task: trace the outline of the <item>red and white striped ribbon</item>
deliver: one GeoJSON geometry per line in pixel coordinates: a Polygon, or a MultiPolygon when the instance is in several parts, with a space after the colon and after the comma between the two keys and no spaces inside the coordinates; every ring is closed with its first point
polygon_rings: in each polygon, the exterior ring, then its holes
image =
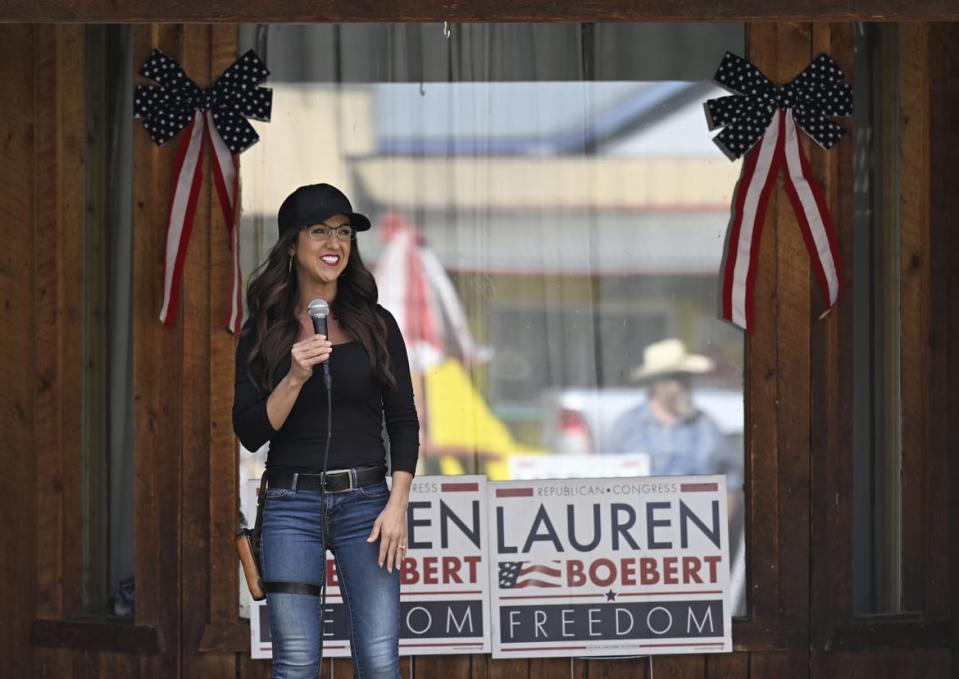
{"type": "Polygon", "coordinates": [[[743,170],[735,192],[732,217],[727,233],[723,263],[722,318],[748,331],[753,327],[753,301],[762,227],[771,189],[780,168],[784,168],[786,190],[802,230],[803,236],[828,305],[820,318],[824,317],[835,306],[842,278],[839,248],[828,208],[798,140],[798,131],[790,109],[774,115],[760,142],[746,155],[743,170]]]}
{"type": "Polygon", "coordinates": [[[235,334],[240,331],[243,321],[242,290],[242,276],[240,267],[238,233],[238,203],[239,169],[238,156],[231,153],[214,126],[211,111],[206,111],[208,136],[213,152],[213,173],[221,208],[225,218],[228,231],[228,243],[231,255],[231,296],[226,321],[227,328],[235,334]]]}
{"type": "Polygon", "coordinates": [[[164,298],[159,318],[166,327],[170,327],[176,315],[182,271],[194,219],[201,184],[204,147],[208,144],[212,150],[214,182],[228,229],[228,243],[231,253],[232,268],[230,301],[226,322],[228,329],[234,333],[238,333],[243,323],[242,300],[242,277],[240,269],[237,226],[238,159],[226,146],[213,124],[211,112],[197,111],[185,132],[175,160],[173,178],[173,190],[169,206],[164,271],[164,298]]]}

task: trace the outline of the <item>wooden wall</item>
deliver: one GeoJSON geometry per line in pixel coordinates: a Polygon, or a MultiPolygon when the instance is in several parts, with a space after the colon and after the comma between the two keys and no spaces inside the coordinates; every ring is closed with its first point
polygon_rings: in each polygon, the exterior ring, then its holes
{"type": "MultiPolygon", "coordinates": [[[[230,426],[233,341],[221,328],[229,276],[225,229],[208,179],[202,191],[185,270],[180,314],[173,329],[164,331],[155,318],[160,301],[166,206],[174,148],[157,148],[139,126],[134,131],[134,359],[136,624],[78,619],[79,575],[80,370],[77,344],[82,268],[76,256],[85,213],[82,30],[78,25],[0,25],[0,74],[7,95],[0,98],[0,194],[4,241],[0,253],[0,298],[8,331],[0,335],[0,420],[5,424],[1,455],[7,479],[0,503],[6,529],[0,532],[0,675],[15,677],[269,677],[269,663],[248,659],[248,628],[236,617],[237,574],[231,539],[237,503],[236,450],[230,426]]],[[[494,661],[482,655],[403,659],[403,677],[743,678],[953,676],[959,632],[953,622],[959,596],[949,577],[959,558],[958,466],[948,464],[958,438],[948,425],[959,404],[959,315],[951,301],[959,294],[954,226],[959,200],[954,179],[959,146],[954,120],[959,110],[959,26],[917,23],[902,26],[902,204],[903,526],[909,553],[905,583],[913,614],[875,620],[856,619],[852,614],[851,291],[847,288],[838,309],[823,322],[810,323],[822,308],[802,239],[784,191],[778,187],[770,203],[760,256],[756,331],[748,338],[746,371],[749,618],[734,625],[735,654],[616,660],[549,659],[494,661]]],[[[758,23],[749,25],[749,57],[779,82],[790,79],[820,52],[827,51],[852,75],[852,24],[758,23]]],[[[233,26],[136,25],[133,58],[137,64],[157,45],[176,59],[203,85],[234,59],[236,46],[233,26]]],[[[847,140],[826,154],[803,139],[815,172],[825,183],[849,275],[852,259],[852,146],[847,140]]],[[[349,676],[349,661],[334,661],[334,676],[349,676]]]]}
{"type": "Polygon", "coordinates": [[[5,0],[0,20],[23,22],[77,22],[252,23],[268,21],[282,23],[379,21],[384,22],[449,22],[552,21],[586,22],[603,21],[761,21],[959,21],[959,6],[952,0],[926,0],[909,3],[902,0],[852,0],[842,3],[831,0],[803,0],[796,2],[781,0],[684,0],[680,2],[665,0],[561,0],[518,3],[507,0],[490,0],[456,3],[445,0],[412,0],[400,3],[393,0],[367,0],[360,5],[329,0],[235,0],[230,3],[186,3],[179,0],[127,0],[123,4],[110,0],[5,0]]]}

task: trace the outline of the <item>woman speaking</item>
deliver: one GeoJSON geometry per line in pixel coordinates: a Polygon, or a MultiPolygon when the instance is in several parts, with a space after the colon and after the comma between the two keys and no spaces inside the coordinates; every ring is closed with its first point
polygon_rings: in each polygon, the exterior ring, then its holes
{"type": "Polygon", "coordinates": [[[256,450],[269,440],[260,558],[271,627],[274,679],[317,678],[321,668],[321,586],[324,582],[326,549],[333,553],[347,614],[355,676],[363,678],[399,678],[399,566],[406,548],[406,510],[418,453],[419,430],[405,345],[395,318],[378,304],[376,281],[363,263],[355,241],[356,232],[370,229],[370,219],[354,211],[345,195],[328,183],[300,187],[284,200],[278,215],[279,239],[250,282],[247,294],[249,315],[237,347],[233,423],[236,434],[247,449],[256,450]],[[308,305],[319,298],[328,304],[328,337],[315,332],[308,305]],[[389,444],[392,491],[386,485],[384,424],[389,444]],[[322,378],[328,366],[332,386],[322,378]]]}

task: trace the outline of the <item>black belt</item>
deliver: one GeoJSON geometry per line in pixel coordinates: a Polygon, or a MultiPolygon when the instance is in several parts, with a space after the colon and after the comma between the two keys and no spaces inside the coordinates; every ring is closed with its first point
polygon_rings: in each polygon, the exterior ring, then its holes
{"type": "Polygon", "coordinates": [[[386,473],[384,466],[375,466],[344,469],[330,470],[325,473],[301,473],[277,471],[271,471],[267,473],[267,487],[297,490],[318,490],[328,493],[339,493],[352,491],[356,488],[381,482],[385,479],[386,473]]]}

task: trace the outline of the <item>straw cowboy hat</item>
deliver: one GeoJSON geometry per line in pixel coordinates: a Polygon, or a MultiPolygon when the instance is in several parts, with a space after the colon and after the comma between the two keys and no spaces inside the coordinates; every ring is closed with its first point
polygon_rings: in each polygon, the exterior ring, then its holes
{"type": "Polygon", "coordinates": [[[707,356],[688,353],[684,344],[679,339],[671,338],[651,344],[644,349],[643,355],[644,361],[642,365],[632,371],[631,376],[632,380],[636,382],[646,381],[662,376],[679,373],[694,374],[701,374],[711,372],[715,366],[715,362],[707,356]]]}

